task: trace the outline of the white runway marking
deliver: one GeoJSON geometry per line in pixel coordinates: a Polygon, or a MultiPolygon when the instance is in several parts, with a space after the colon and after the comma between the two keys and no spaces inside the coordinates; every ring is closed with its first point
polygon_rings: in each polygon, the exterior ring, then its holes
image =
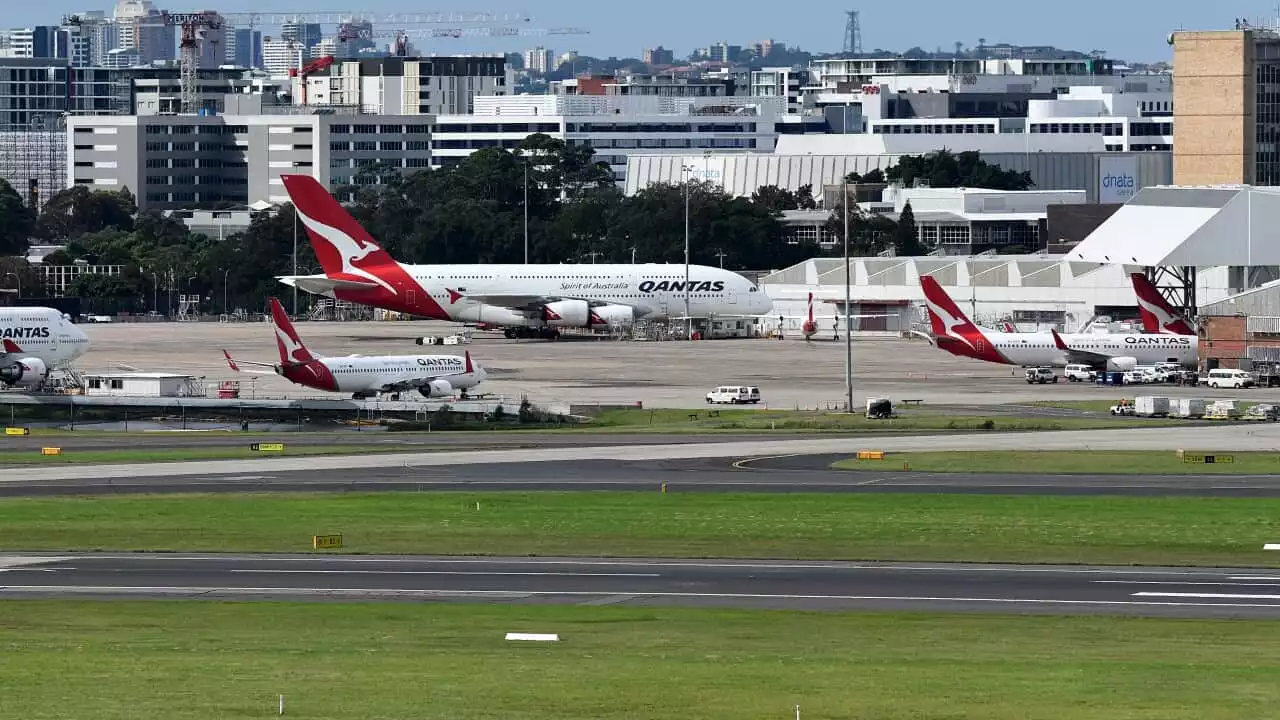
{"type": "Polygon", "coordinates": [[[1242,594],[1220,593],[1186,593],[1164,592],[1139,592],[1132,595],[1136,597],[1161,597],[1207,599],[1259,600],[1280,600],[1280,595],[1274,594],[1242,594]]]}
{"type": "Polygon", "coordinates": [[[356,574],[379,575],[446,575],[469,576],[544,576],[567,577],[606,577],[657,578],[662,576],[658,573],[592,573],[517,571],[509,572],[491,571],[451,571],[447,570],[433,571],[397,570],[354,570],[264,569],[231,569],[231,573],[262,574],[336,574],[341,575],[356,574]]]}

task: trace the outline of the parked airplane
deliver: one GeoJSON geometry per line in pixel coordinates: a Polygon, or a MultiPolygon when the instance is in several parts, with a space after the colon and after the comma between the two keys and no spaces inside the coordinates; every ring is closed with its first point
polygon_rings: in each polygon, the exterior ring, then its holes
{"type": "Polygon", "coordinates": [[[232,371],[254,374],[277,374],[297,384],[321,390],[352,393],[355,399],[374,397],[381,393],[391,393],[417,390],[425,397],[450,396],[456,389],[465,398],[468,391],[486,378],[485,371],[473,363],[468,351],[463,357],[444,355],[322,357],[311,354],[300,339],[279,301],[273,297],[270,302],[277,343],[281,359],[279,364],[238,361],[222,350],[232,371]],[[243,370],[241,365],[271,368],[271,372],[243,370]]]}
{"type": "Polygon", "coordinates": [[[1170,305],[1143,273],[1131,273],[1131,279],[1138,299],[1139,309],[1145,332],[1152,333],[1186,335],[1196,335],[1193,326],[1170,305]]]}
{"type": "MultiPolygon", "coordinates": [[[[790,315],[777,315],[780,328],[783,322],[789,320],[801,319],[801,333],[806,340],[811,339],[818,331],[819,327],[814,314],[814,296],[811,291],[807,297],[807,307],[806,314],[802,316],[790,315]]],[[[875,313],[873,314],[852,314],[851,319],[899,317],[894,313],[875,313]]],[[[836,313],[830,317],[833,329],[837,336],[843,315],[836,313]]]]}
{"type": "Polygon", "coordinates": [[[684,314],[686,293],[690,298],[689,314],[695,316],[758,316],[769,312],[773,303],[756,284],[729,270],[691,264],[687,281],[684,264],[442,265],[404,265],[391,258],[314,177],[285,174],[282,179],[325,273],[320,275],[280,277],[281,282],[314,294],[435,319],[504,326],[509,337],[533,335],[556,337],[560,328],[627,326],[640,319],[667,319],[684,314]]]}
{"type": "Polygon", "coordinates": [[[969,320],[933,277],[925,275],[920,278],[926,299],[934,341],[937,347],[954,355],[995,363],[1024,366],[1044,366],[1074,364],[1085,364],[1112,371],[1129,371],[1138,365],[1169,361],[1193,367],[1197,360],[1197,338],[1193,335],[1109,334],[1077,334],[1061,335],[1055,331],[1044,333],[1010,333],[981,330],[969,320]]]}
{"type": "Polygon", "coordinates": [[[70,317],[53,308],[39,307],[0,307],[0,384],[11,387],[36,388],[48,378],[50,370],[68,364],[88,351],[89,341],[86,335],[70,321],[70,317]]]}

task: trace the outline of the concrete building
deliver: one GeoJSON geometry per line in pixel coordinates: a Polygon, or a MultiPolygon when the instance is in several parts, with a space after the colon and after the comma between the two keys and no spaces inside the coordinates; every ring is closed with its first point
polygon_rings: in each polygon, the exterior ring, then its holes
{"type": "Polygon", "coordinates": [[[655,75],[627,74],[616,77],[598,77],[584,76],[550,83],[550,93],[554,95],[579,96],[646,96],[669,97],[727,97],[735,94],[735,84],[723,78],[685,74],[664,73],[655,75]]]}
{"type": "Polygon", "coordinates": [[[474,115],[439,115],[432,140],[432,164],[439,166],[454,164],[477,150],[489,147],[516,149],[529,134],[544,133],[572,144],[586,144],[595,149],[597,159],[609,164],[619,182],[625,181],[629,158],[635,154],[679,156],[698,151],[729,153],[769,153],[776,139],[775,124],[786,109],[782,98],[691,98],[600,96],[520,96],[510,97],[478,97],[474,115]]]}
{"type": "Polygon", "coordinates": [[[555,70],[555,51],[538,45],[538,47],[524,51],[524,65],[526,71],[544,75],[555,70]]]}
{"type": "Polygon", "coordinates": [[[280,39],[308,51],[320,42],[323,38],[323,26],[317,23],[287,22],[281,26],[280,39]]]}
{"type": "Polygon", "coordinates": [[[118,29],[117,48],[132,48],[138,51],[140,64],[149,65],[158,61],[175,60],[177,36],[175,26],[166,24],[161,12],[155,8],[151,0],[119,0],[115,6],[113,20],[118,29]]]}
{"type": "Polygon", "coordinates": [[[750,83],[747,94],[753,97],[782,97],[787,99],[787,113],[798,114],[803,110],[802,87],[808,82],[808,72],[786,67],[767,67],[759,70],[751,70],[750,75],[750,83]]]}
{"type": "MultiPolygon", "coordinates": [[[[883,171],[897,164],[902,154],[915,154],[905,148],[893,147],[894,152],[870,154],[798,154],[785,152],[795,136],[778,136],[776,153],[655,154],[649,151],[629,156],[624,192],[633,194],[654,183],[680,184],[683,180],[682,167],[693,167],[692,175],[700,180],[717,184],[734,197],[749,196],[762,186],[772,185],[794,191],[808,184],[818,196],[818,188],[841,184],[850,173],[862,175],[877,169],[883,171]]],[[[1096,152],[1020,152],[1016,150],[1003,152],[981,152],[981,158],[1006,170],[1030,172],[1036,190],[1085,190],[1087,203],[1122,203],[1143,187],[1169,184],[1172,180],[1172,154],[1167,152],[1122,153],[1096,152]]],[[[917,152],[931,152],[934,148],[920,148],[917,152]]],[[[821,135],[817,138],[841,138],[821,135]]]]}
{"type": "Polygon", "coordinates": [[[230,28],[226,34],[225,60],[227,64],[242,68],[260,69],[264,67],[263,52],[263,36],[261,31],[251,28],[230,28]]]}
{"type": "Polygon", "coordinates": [[[1175,164],[1174,181],[1180,185],[1245,184],[1280,185],[1280,84],[1280,34],[1270,30],[1236,30],[1207,32],[1174,32],[1170,37],[1174,50],[1175,164]]]}
{"type": "Polygon", "coordinates": [[[887,215],[896,221],[908,203],[912,207],[918,240],[927,247],[932,247],[946,255],[975,255],[986,251],[1005,252],[1014,250],[1029,254],[1046,248],[1046,222],[1048,207],[1052,205],[1079,205],[1085,203],[1085,190],[1023,191],[1017,192],[961,188],[910,188],[890,187],[885,190],[883,201],[892,204],[892,212],[887,215]]]}
{"type": "Polygon", "coordinates": [[[365,113],[396,115],[452,115],[473,113],[478,98],[505,95],[511,86],[512,71],[508,68],[504,56],[447,56],[416,58],[389,57],[338,61],[321,71],[304,78],[295,76],[292,81],[292,95],[297,103],[303,102],[302,83],[306,84],[306,103],[313,107],[338,106],[358,108],[365,113]]]}
{"type": "Polygon", "coordinates": [[[290,71],[301,69],[310,58],[310,50],[295,41],[279,38],[264,37],[262,51],[264,69],[273,77],[286,77],[290,75],[290,71]]]}
{"type": "Polygon", "coordinates": [[[232,114],[217,116],[119,116],[70,118],[69,125],[68,177],[71,183],[109,191],[127,187],[135,194],[140,209],[171,210],[207,209],[212,205],[245,207],[258,202],[282,203],[288,200],[279,176],[288,173],[310,174],[329,186],[355,184],[360,169],[376,165],[398,167],[408,171],[429,167],[431,116],[374,116],[328,113],[324,114],[232,114]]]}
{"type": "Polygon", "coordinates": [[[646,65],[652,66],[666,66],[673,65],[675,60],[673,50],[665,49],[660,45],[654,48],[647,48],[643,51],[642,60],[646,65]]]}

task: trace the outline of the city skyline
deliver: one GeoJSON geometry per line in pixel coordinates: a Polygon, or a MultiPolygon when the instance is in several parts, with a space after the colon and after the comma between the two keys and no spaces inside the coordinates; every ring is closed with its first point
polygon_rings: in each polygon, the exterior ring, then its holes
{"type": "MultiPolygon", "coordinates": [[[[644,49],[660,45],[685,58],[694,50],[722,40],[739,45],[769,39],[816,53],[841,51],[846,3],[824,0],[808,5],[803,13],[768,15],[750,10],[770,7],[758,0],[727,14],[710,5],[701,6],[670,0],[656,0],[620,24],[615,6],[568,0],[546,13],[524,0],[489,0],[473,8],[460,3],[427,7],[401,0],[363,0],[360,11],[380,13],[438,11],[527,13],[534,27],[584,26],[591,34],[573,37],[471,38],[440,41],[436,46],[417,42],[422,53],[517,52],[539,45],[561,52],[571,50],[594,56],[640,57],[644,49]]],[[[1134,62],[1157,62],[1172,59],[1165,37],[1177,29],[1231,29],[1237,16],[1256,20],[1276,14],[1270,1],[1251,0],[1232,7],[1232,17],[1210,5],[1181,0],[1162,3],[1159,24],[1151,24],[1149,8],[1090,0],[1074,3],[1068,15],[1028,19],[1027,5],[1009,0],[990,0],[978,15],[971,6],[928,0],[913,6],[910,16],[892,4],[860,8],[863,50],[879,48],[901,51],[914,46],[951,52],[957,40],[972,48],[983,37],[987,42],[1053,46],[1080,51],[1102,50],[1109,56],[1134,62]],[[919,16],[923,10],[934,24],[903,23],[919,16]]],[[[110,12],[116,3],[108,0],[96,4],[79,0],[56,0],[36,6],[18,5],[5,16],[9,27],[56,24],[63,14],[96,9],[110,12]]],[[[243,2],[185,4],[179,0],[158,0],[155,7],[176,11],[212,9],[230,12],[247,10],[243,2]]],[[[298,11],[306,5],[295,0],[260,0],[252,4],[256,12],[298,11]]],[[[337,2],[320,10],[342,10],[337,2]]]]}

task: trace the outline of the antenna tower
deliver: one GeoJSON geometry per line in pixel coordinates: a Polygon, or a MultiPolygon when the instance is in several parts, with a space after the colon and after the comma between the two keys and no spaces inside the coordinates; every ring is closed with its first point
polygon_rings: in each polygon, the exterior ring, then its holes
{"type": "Polygon", "coordinates": [[[846,12],[847,19],[845,29],[843,47],[843,53],[848,54],[860,54],[863,52],[861,27],[860,20],[860,14],[858,10],[850,10],[846,12]]]}

